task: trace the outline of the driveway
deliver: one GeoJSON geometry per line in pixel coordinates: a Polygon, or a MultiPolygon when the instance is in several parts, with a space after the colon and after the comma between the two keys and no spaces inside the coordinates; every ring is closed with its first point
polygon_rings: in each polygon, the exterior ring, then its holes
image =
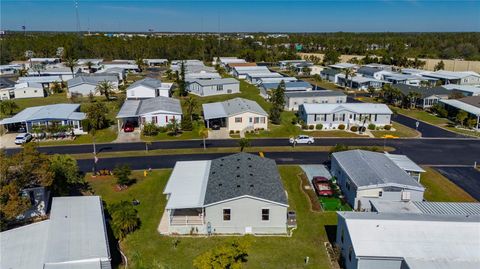
{"type": "Polygon", "coordinates": [[[439,172],[453,182],[464,190],[480,202],[480,172],[472,167],[435,167],[439,172]]]}
{"type": "Polygon", "coordinates": [[[140,133],[140,129],[136,128],[133,132],[129,132],[127,133],[122,130],[118,132],[117,139],[112,142],[116,143],[135,142],[141,142],[140,133]]]}
{"type": "Polygon", "coordinates": [[[18,135],[15,133],[8,133],[1,136],[0,137],[0,148],[19,148],[22,146],[14,144],[15,137],[18,135]]]}
{"type": "Polygon", "coordinates": [[[230,139],[229,130],[228,132],[227,128],[221,128],[218,130],[209,130],[208,133],[208,139],[230,139]]]}
{"type": "MultiPolygon", "coordinates": [[[[422,137],[443,137],[454,138],[452,137],[464,138],[465,136],[451,132],[433,125],[420,121],[419,124],[418,130],[421,134],[422,137]]],[[[399,123],[411,128],[415,130],[417,120],[413,118],[398,114],[394,114],[392,117],[392,120],[399,123]]]]}

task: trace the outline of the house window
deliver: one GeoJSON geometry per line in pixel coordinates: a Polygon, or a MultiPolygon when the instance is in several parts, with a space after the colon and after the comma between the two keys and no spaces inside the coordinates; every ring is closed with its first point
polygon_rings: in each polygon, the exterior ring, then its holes
{"type": "Polygon", "coordinates": [[[154,124],[158,123],[158,121],[157,116],[153,116],[152,119],[152,123],[156,123],[154,124]]]}
{"type": "Polygon", "coordinates": [[[252,123],[253,122],[253,118],[251,116],[249,119],[249,123],[252,123]]]}
{"type": "Polygon", "coordinates": [[[379,197],[382,197],[383,193],[383,191],[379,191],[379,197]]]}
{"type": "Polygon", "coordinates": [[[223,209],[223,220],[226,221],[230,221],[231,219],[231,209],[223,209]]]}
{"type": "Polygon", "coordinates": [[[254,117],[254,124],[258,124],[260,121],[260,117],[254,117]]]}
{"type": "Polygon", "coordinates": [[[242,118],[240,117],[235,117],[235,123],[241,123],[242,122],[242,118]]]}
{"type": "Polygon", "coordinates": [[[223,91],[223,85],[217,85],[217,91],[223,91]]]}
{"type": "Polygon", "coordinates": [[[265,122],[265,117],[260,117],[260,123],[264,124],[265,122]]]}
{"type": "Polygon", "coordinates": [[[375,122],[377,122],[378,114],[375,114],[374,119],[375,122]]]}
{"type": "Polygon", "coordinates": [[[348,181],[346,181],[346,186],[347,190],[350,190],[350,182],[348,181]]]}
{"type": "Polygon", "coordinates": [[[262,209],[262,221],[269,221],[269,209],[262,209]]]}

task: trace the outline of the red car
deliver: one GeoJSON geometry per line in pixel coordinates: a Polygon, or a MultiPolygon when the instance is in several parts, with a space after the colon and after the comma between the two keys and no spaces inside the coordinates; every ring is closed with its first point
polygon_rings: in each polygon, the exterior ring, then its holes
{"type": "Polygon", "coordinates": [[[124,132],[133,132],[134,130],[134,125],[130,122],[126,122],[128,123],[125,123],[123,128],[124,130],[124,132]]]}
{"type": "Polygon", "coordinates": [[[319,176],[315,176],[312,180],[313,185],[318,196],[331,196],[333,195],[333,191],[331,187],[330,186],[329,180],[327,178],[319,176]]]}

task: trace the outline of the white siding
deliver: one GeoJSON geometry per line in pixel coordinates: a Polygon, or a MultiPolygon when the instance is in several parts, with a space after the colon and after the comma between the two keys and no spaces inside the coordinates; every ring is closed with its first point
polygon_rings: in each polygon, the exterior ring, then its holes
{"type": "Polygon", "coordinates": [[[268,117],[266,116],[253,113],[249,112],[244,113],[229,117],[227,120],[227,128],[230,132],[230,130],[236,131],[240,131],[248,129],[254,129],[261,128],[268,129],[268,117]],[[236,122],[236,118],[241,118],[241,122],[236,122]],[[259,123],[255,123],[255,118],[258,118],[259,123]]]}
{"type": "Polygon", "coordinates": [[[15,99],[26,98],[45,97],[45,90],[44,92],[43,88],[38,88],[26,87],[24,88],[19,88],[14,90],[14,93],[15,99]]]}

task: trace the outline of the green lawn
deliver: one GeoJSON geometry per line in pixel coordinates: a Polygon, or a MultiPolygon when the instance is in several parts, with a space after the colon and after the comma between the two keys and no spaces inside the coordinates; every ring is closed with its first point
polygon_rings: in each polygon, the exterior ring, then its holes
{"type": "Polygon", "coordinates": [[[319,213],[310,211],[309,201],[300,188],[300,180],[297,176],[302,172],[298,166],[279,166],[280,173],[289,197],[290,209],[296,210],[299,228],[293,232],[293,237],[266,237],[244,236],[240,237],[214,236],[207,238],[199,237],[195,238],[181,237],[178,245],[175,250],[172,244],[173,238],[159,235],[156,230],[162,216],[166,201],[162,191],[172,170],[155,170],[145,179],[140,171],[133,172],[138,182],[126,190],[121,192],[114,191],[114,182],[110,177],[104,178],[88,179],[96,195],[100,195],[107,204],[124,200],[140,199],[141,204],[137,207],[141,221],[140,229],[127,236],[122,244],[122,248],[128,257],[131,268],[192,268],[192,260],[198,255],[210,249],[234,240],[244,240],[250,244],[248,260],[245,264],[244,268],[330,268],[323,242],[327,241],[325,225],[336,225],[336,216],[334,212],[319,213]],[[305,255],[310,257],[310,264],[305,267],[304,262],[305,255]]]}
{"type": "Polygon", "coordinates": [[[417,131],[406,126],[393,121],[392,125],[395,130],[396,131],[385,131],[387,130],[379,131],[371,131],[374,136],[378,138],[378,137],[382,137],[386,135],[391,135],[399,137],[416,137],[420,134],[417,131]]]}
{"type": "Polygon", "coordinates": [[[428,123],[439,126],[447,126],[450,122],[449,120],[445,118],[441,118],[427,112],[427,111],[416,109],[406,109],[395,107],[391,109],[395,111],[399,114],[400,114],[414,118],[428,123]]]}
{"type": "Polygon", "coordinates": [[[445,177],[433,168],[429,167],[422,167],[427,172],[422,174],[420,182],[426,189],[424,194],[424,198],[429,201],[444,202],[476,202],[476,199],[475,199],[458,186],[445,177]]]}
{"type": "Polygon", "coordinates": [[[319,201],[322,207],[325,211],[350,211],[352,210],[350,206],[346,203],[342,203],[342,202],[339,198],[333,197],[321,197],[320,196],[319,201]]]}

